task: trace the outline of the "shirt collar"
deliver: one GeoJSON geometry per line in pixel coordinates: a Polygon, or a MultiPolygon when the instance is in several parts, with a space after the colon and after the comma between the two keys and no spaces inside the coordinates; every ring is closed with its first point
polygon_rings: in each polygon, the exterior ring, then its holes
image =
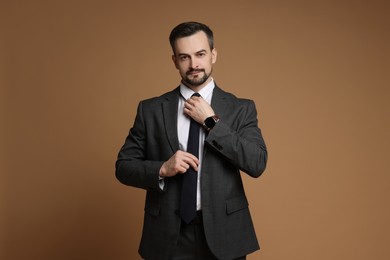
{"type": "MultiPolygon", "coordinates": [[[[202,97],[210,102],[210,100],[208,100],[208,98],[212,92],[215,86],[214,80],[212,79],[209,83],[198,92],[202,97]]],[[[191,89],[182,83],[180,85],[180,92],[182,96],[183,96],[185,100],[189,99],[195,92],[191,89]]]]}

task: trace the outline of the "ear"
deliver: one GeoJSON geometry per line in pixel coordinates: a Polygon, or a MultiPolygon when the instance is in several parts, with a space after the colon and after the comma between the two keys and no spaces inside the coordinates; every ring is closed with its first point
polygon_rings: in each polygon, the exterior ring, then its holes
{"type": "Polygon", "coordinates": [[[211,53],[212,57],[212,64],[216,63],[217,59],[217,50],[218,49],[214,48],[211,53]]]}
{"type": "Polygon", "coordinates": [[[177,69],[178,69],[177,60],[175,54],[172,54],[172,60],[176,68],[177,69]]]}

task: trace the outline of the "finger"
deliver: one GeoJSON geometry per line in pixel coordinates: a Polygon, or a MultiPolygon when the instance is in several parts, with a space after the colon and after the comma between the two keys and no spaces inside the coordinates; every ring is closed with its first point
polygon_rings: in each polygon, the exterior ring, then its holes
{"type": "Polygon", "coordinates": [[[178,172],[179,174],[183,174],[188,171],[189,166],[187,163],[186,166],[181,166],[178,168],[178,172]]]}
{"type": "Polygon", "coordinates": [[[198,164],[193,161],[194,162],[191,162],[189,163],[192,168],[196,171],[198,171],[198,164]]]}
{"type": "Polygon", "coordinates": [[[200,102],[199,101],[191,99],[189,99],[185,102],[185,106],[189,107],[193,107],[198,106],[196,105],[200,102]]]}
{"type": "Polygon", "coordinates": [[[177,173],[184,174],[191,166],[191,165],[183,160],[184,161],[181,161],[179,165],[178,165],[176,169],[177,169],[177,173]]]}
{"type": "Polygon", "coordinates": [[[188,99],[187,99],[185,103],[187,103],[191,105],[194,105],[200,101],[200,99],[199,101],[200,97],[194,97],[196,96],[192,97],[188,99]]]}
{"type": "Polygon", "coordinates": [[[198,166],[199,162],[197,158],[196,157],[192,158],[193,157],[187,157],[185,160],[186,163],[195,170],[198,171],[198,166]]]}
{"type": "Polygon", "coordinates": [[[188,170],[190,168],[190,164],[183,161],[181,165],[181,169],[182,168],[184,172],[188,170]]]}
{"type": "Polygon", "coordinates": [[[192,105],[190,105],[192,104],[186,102],[184,105],[184,108],[186,109],[190,109],[194,106],[192,105]]]}
{"type": "Polygon", "coordinates": [[[184,152],[183,155],[183,160],[188,159],[188,160],[192,160],[193,161],[197,164],[199,163],[199,159],[194,155],[193,154],[188,152],[184,152]]]}

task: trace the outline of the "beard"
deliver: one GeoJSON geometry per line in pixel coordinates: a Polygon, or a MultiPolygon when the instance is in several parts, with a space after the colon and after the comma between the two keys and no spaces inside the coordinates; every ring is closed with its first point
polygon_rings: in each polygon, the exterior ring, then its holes
{"type": "Polygon", "coordinates": [[[183,76],[182,77],[183,82],[186,83],[191,86],[199,86],[206,82],[209,78],[211,76],[212,70],[208,75],[204,69],[193,69],[191,70],[190,70],[183,76]],[[203,76],[201,77],[198,76],[196,77],[189,78],[189,77],[193,71],[199,72],[203,72],[203,76]]]}

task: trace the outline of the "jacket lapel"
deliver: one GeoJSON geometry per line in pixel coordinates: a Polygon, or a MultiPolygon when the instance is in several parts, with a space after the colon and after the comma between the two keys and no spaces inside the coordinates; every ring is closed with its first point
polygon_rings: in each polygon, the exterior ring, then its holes
{"type": "Polygon", "coordinates": [[[171,92],[165,97],[165,101],[162,104],[163,118],[165,130],[166,131],[168,140],[173,153],[179,150],[179,144],[177,130],[177,118],[178,100],[180,95],[179,88],[177,88],[171,92]]]}
{"type": "Polygon", "coordinates": [[[213,91],[212,102],[211,100],[211,105],[216,115],[217,115],[222,118],[228,115],[229,111],[229,107],[224,100],[226,99],[226,95],[225,92],[216,85],[213,91]]]}

